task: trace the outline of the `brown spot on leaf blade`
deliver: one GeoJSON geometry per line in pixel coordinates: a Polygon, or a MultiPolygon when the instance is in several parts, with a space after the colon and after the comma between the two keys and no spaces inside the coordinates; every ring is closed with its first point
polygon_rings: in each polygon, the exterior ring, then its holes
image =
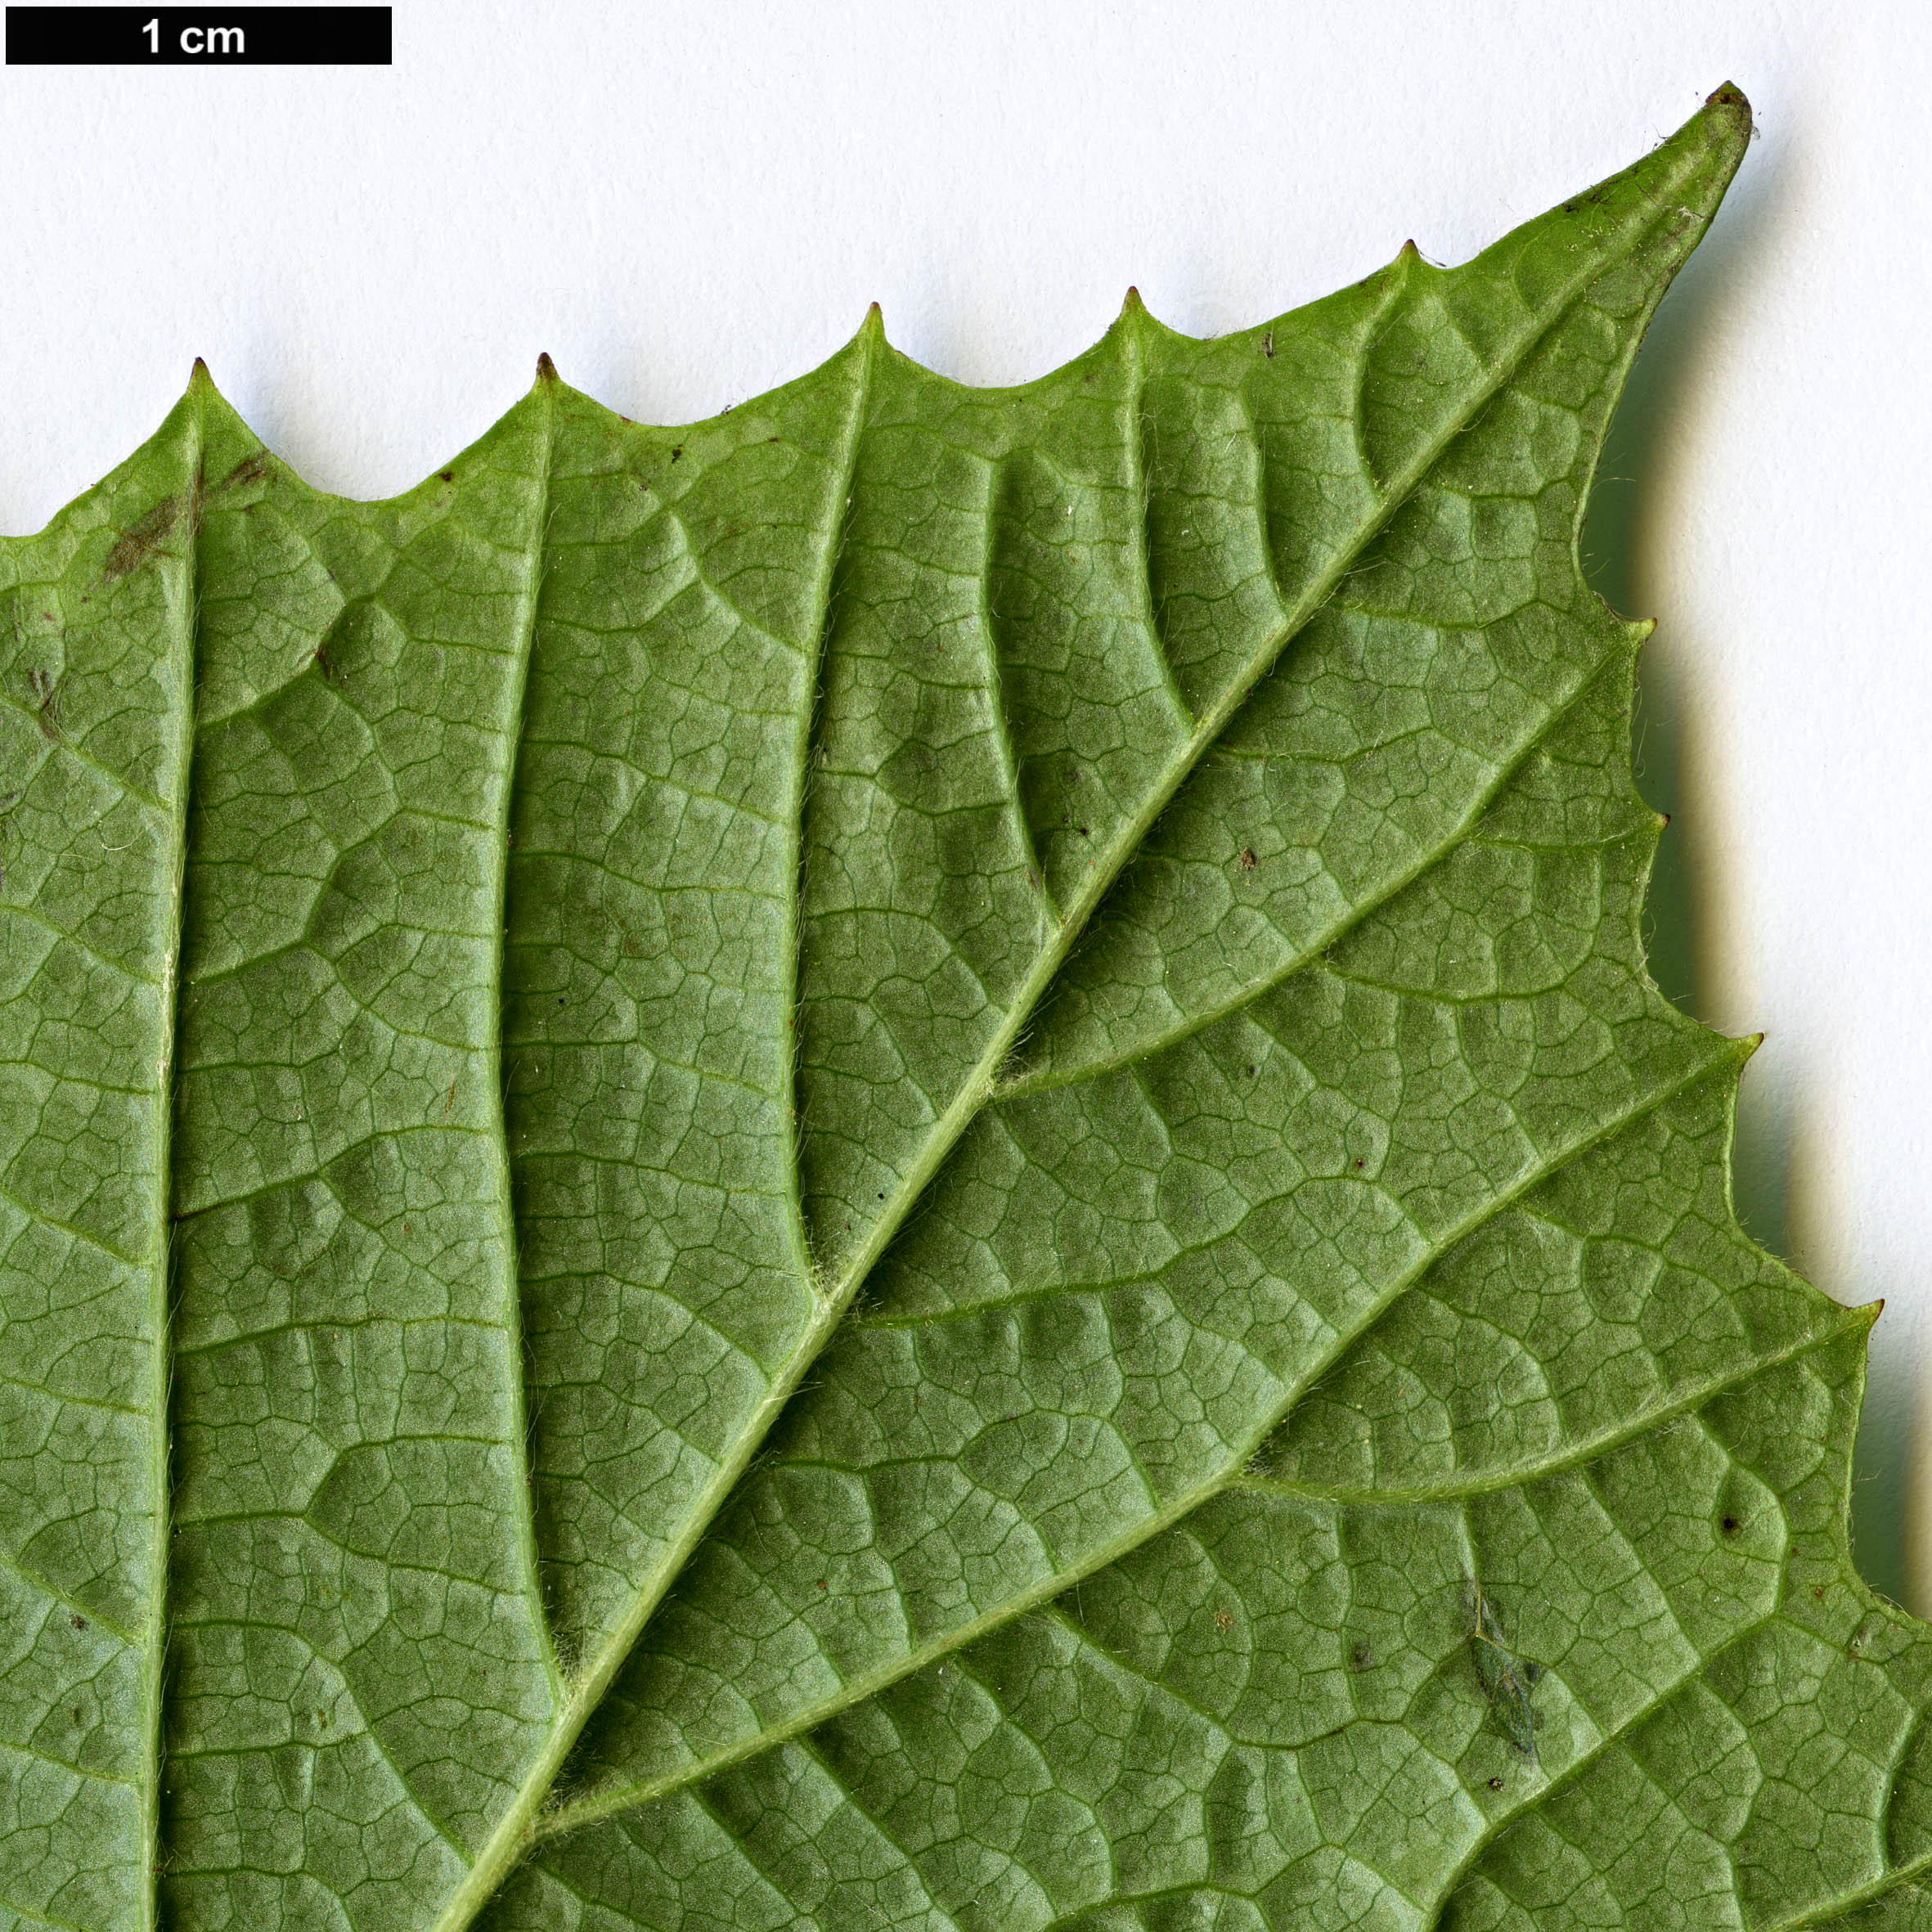
{"type": "Polygon", "coordinates": [[[116,582],[161,555],[165,540],[171,535],[188,506],[188,492],[178,492],[159,501],[133,526],[123,532],[109,552],[101,570],[104,582],[116,582]]]}
{"type": "Polygon", "coordinates": [[[262,479],[267,473],[271,465],[271,459],[266,449],[257,452],[237,463],[216,487],[223,491],[242,487],[262,479]]]}
{"type": "Polygon", "coordinates": [[[1472,1658],[1481,1691],[1494,1714],[1499,1728],[1519,1755],[1529,1759],[1535,1758],[1535,1717],[1530,1692],[1541,1673],[1539,1666],[1515,1653],[1504,1639],[1496,1613],[1479,1585],[1469,1584],[1468,1607],[1473,1626],[1470,1636],[1472,1658]]]}
{"type": "Polygon", "coordinates": [[[58,709],[58,681],[53,672],[35,667],[29,672],[29,685],[36,700],[36,719],[41,733],[49,742],[56,744],[61,741],[58,709]]]}

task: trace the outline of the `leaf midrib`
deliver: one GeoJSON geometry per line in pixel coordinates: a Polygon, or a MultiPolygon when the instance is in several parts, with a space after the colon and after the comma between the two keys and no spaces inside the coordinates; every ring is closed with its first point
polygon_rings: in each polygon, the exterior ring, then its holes
{"type": "MultiPolygon", "coordinates": [[[[520,1277],[501,1027],[510,886],[508,865],[516,781],[522,763],[522,725],[539,626],[551,474],[554,467],[556,379],[547,355],[540,359],[537,389],[542,415],[542,460],[533,519],[528,577],[521,600],[505,730],[505,768],[489,832],[493,854],[489,1009],[494,1017],[485,1058],[494,1131],[488,1137],[498,1227],[496,1240],[506,1283],[502,1320],[509,1356],[518,1369],[510,1394],[509,1445],[519,1495],[533,1494],[520,1277]]],[[[557,1647],[543,1606],[542,1573],[534,1508],[515,1512],[523,1593],[550,1696],[561,1702],[567,1696],[557,1647]]]]}

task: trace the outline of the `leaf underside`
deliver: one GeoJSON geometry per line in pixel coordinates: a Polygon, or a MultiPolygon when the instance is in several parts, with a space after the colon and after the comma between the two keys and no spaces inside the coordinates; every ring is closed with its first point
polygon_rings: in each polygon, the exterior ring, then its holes
{"type": "Polygon", "coordinates": [[[41,533],[0,548],[0,1925],[107,1928],[1104,1929],[1932,1926],[1932,1643],[1856,1579],[1843,1525],[1869,1314],[1839,1309],[1742,1237],[1728,1193],[1737,1045],[1679,1017],[1647,979],[1638,923],[1656,828],[1628,766],[1633,627],[1584,588],[1575,539],[1608,415],[1654,304],[1710,220],[1750,132],[1730,89],[1642,163],[1448,272],[1416,256],[1263,328],[1202,344],[1129,308],[1090,354],[1020,390],[965,390],[899,357],[874,321],[811,377],[694,427],[637,427],[542,374],[532,393],[450,468],[391,503],[322,496],[268,455],[200,375],[153,440],[41,533]]]}

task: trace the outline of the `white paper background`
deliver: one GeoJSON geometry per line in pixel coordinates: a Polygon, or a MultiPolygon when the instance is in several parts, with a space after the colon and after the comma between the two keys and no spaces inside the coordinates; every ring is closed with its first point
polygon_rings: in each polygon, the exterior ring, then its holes
{"type": "Polygon", "coordinates": [[[1693,889],[1689,976],[1703,1017],[1768,1039],[1747,1076],[1740,1193],[1755,1226],[1844,1301],[1883,1297],[1857,1508],[1860,1559],[1874,1582],[1932,1612],[1932,815],[1929,409],[1932,44],[1906,5],[1714,5],[1686,0],[1151,5],[852,3],[494,6],[400,0],[390,70],[6,70],[0,95],[0,528],[28,530],[129,452],[178,395],[197,353],[258,432],[316,483],[364,496],[407,487],[483,429],[524,388],[543,348],[569,380],[635,418],[698,416],[804,371],[847,338],[875,298],[899,346],[955,377],[1002,383],[1038,375],[1092,342],[1134,281],[1157,316],[1194,333],[1242,326],[1365,274],[1409,237],[1449,262],[1646,150],[1728,78],[1751,95],[1763,130],[1714,234],[1665,306],[1619,433],[1602,539],[1607,591],[1661,623],[1647,663],[1646,782],[1675,813],[1672,862],[1693,889]]]}

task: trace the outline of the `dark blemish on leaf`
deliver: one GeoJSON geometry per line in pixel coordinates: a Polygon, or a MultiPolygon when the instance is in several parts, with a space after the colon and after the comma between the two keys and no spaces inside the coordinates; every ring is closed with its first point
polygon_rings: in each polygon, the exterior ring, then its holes
{"type": "Polygon", "coordinates": [[[70,1625],[76,1630],[86,1630],[88,1627],[88,1621],[85,1617],[77,1613],[70,1615],[70,1625]]]}
{"type": "Polygon", "coordinates": [[[1488,1786],[1493,1791],[1499,1791],[1503,1788],[1504,1781],[1501,1776],[1491,1777],[1488,1781],[1488,1786]]]}
{"type": "Polygon", "coordinates": [[[447,483],[453,483],[455,479],[453,470],[446,470],[438,473],[439,479],[447,483]]]}
{"type": "Polygon", "coordinates": [[[1727,1536],[1733,1536],[1737,1534],[1741,1527],[1740,1521],[1733,1516],[1726,1516],[1722,1521],[1722,1531],[1727,1536]]]}
{"type": "Polygon", "coordinates": [[[1470,1648],[1479,1683],[1503,1733],[1521,1756],[1534,1759],[1535,1718],[1530,1692],[1542,1674],[1541,1667],[1516,1655],[1505,1642],[1495,1611],[1479,1584],[1471,1580],[1467,1587],[1466,1605],[1471,1620],[1470,1648]]]}
{"type": "MultiPolygon", "coordinates": [[[[1857,1662],[1867,1659],[1873,1645],[1884,1631],[1885,1625],[1882,1612],[1874,1608],[1863,1618],[1847,1644],[1845,1655],[1849,1661],[1857,1662]]],[[[1890,1657],[1898,1654],[1895,1649],[1889,1654],[1874,1660],[1881,1662],[1890,1660],[1890,1657]]]]}
{"type": "Polygon", "coordinates": [[[1371,1647],[1366,1640],[1358,1640],[1352,1645],[1350,1653],[1350,1666],[1358,1673],[1365,1671],[1373,1667],[1374,1659],[1371,1647]]]}
{"type": "Polygon", "coordinates": [[[1365,1166],[1365,1158],[1359,1157],[1354,1161],[1354,1167],[1357,1170],[1362,1170],[1365,1166]]]}
{"type": "Polygon", "coordinates": [[[82,1707],[76,1706],[72,1709],[73,1721],[77,1725],[80,1725],[83,1722],[82,1707]]]}
{"type": "Polygon", "coordinates": [[[1238,863],[1242,872],[1251,872],[1256,869],[1258,861],[1251,847],[1244,847],[1238,856],[1238,863]]]}
{"type": "Polygon", "coordinates": [[[316,645],[312,661],[320,671],[325,681],[332,684],[336,681],[336,668],[328,652],[326,640],[316,645]]]}
{"type": "Polygon", "coordinates": [[[1826,1589],[1822,1586],[1813,1588],[1812,1593],[1814,1598],[1822,1601],[1826,1594],[1826,1589]]]}
{"type": "Polygon", "coordinates": [[[1276,353],[1273,331],[1270,328],[1265,335],[1261,340],[1260,346],[1261,353],[1266,359],[1273,359],[1276,353]]]}
{"type": "Polygon", "coordinates": [[[1224,1607],[1217,1607],[1213,1613],[1213,1620],[1217,1631],[1224,1635],[1232,1632],[1235,1627],[1235,1619],[1232,1613],[1224,1607]]]}
{"type": "Polygon", "coordinates": [[[187,492],[180,492],[162,500],[119,537],[107,555],[102,570],[103,582],[114,582],[162,554],[161,546],[179,522],[187,505],[187,492]]]}
{"type": "Polygon", "coordinates": [[[828,1591],[829,1586],[828,1579],[821,1579],[817,1580],[816,1587],[821,1592],[828,1591]]]}
{"type": "Polygon", "coordinates": [[[223,491],[241,487],[261,479],[268,472],[271,460],[266,449],[259,451],[238,462],[216,487],[223,491]]]}
{"type": "Polygon", "coordinates": [[[29,685],[37,701],[37,722],[43,735],[51,743],[61,743],[57,703],[58,684],[55,674],[47,669],[34,668],[28,672],[29,685]]]}
{"type": "Polygon", "coordinates": [[[674,464],[680,460],[683,453],[683,446],[674,446],[671,451],[671,461],[674,464]]]}

